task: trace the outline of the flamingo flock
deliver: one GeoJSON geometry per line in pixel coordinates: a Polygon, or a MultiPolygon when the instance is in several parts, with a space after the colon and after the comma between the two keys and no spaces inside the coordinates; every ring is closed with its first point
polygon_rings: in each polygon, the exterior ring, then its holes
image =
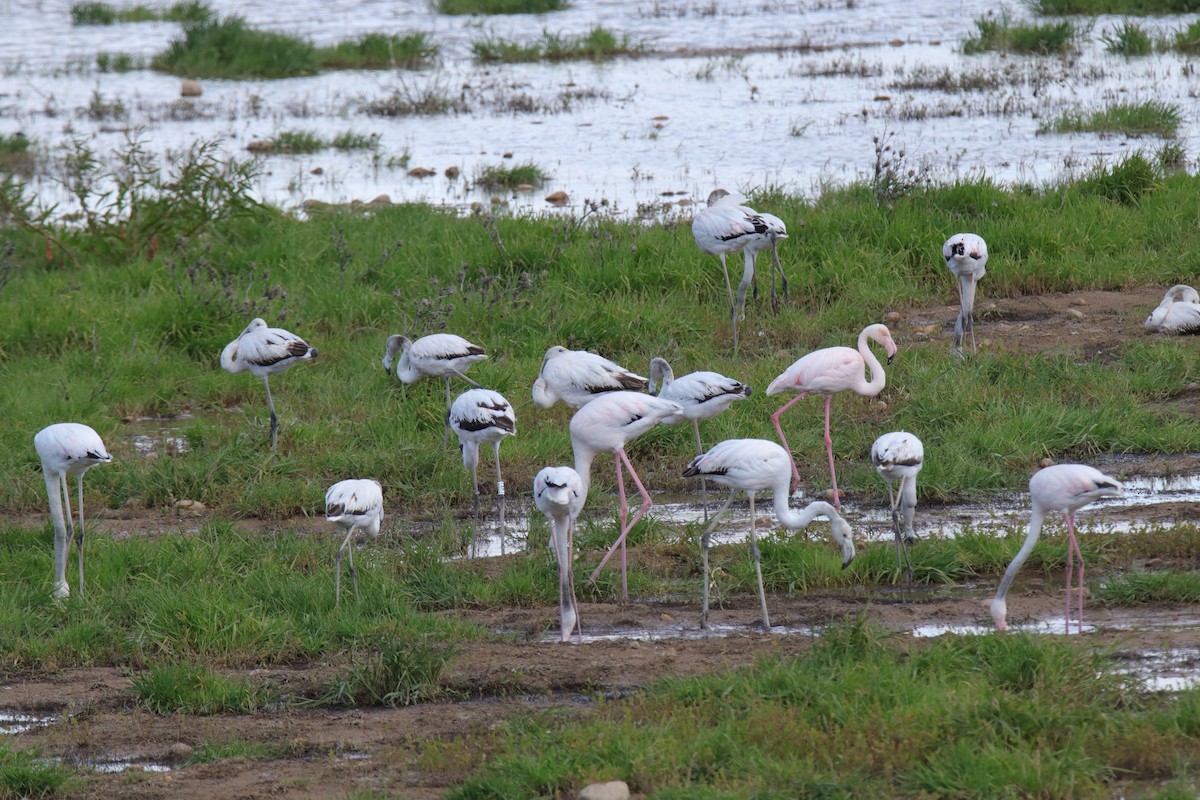
{"type": "MultiPolygon", "coordinates": [[[[877,343],[890,366],[899,350],[887,326],[875,323],[862,328],[855,347],[827,347],[804,354],[768,384],[765,394],[796,393],[769,417],[781,444],[761,439],[728,439],[704,450],[699,425],[753,394],[750,385],[713,371],[695,371],[677,378],[665,358],[652,359],[647,379],[592,351],[548,347],[530,394],[535,407],[548,410],[560,401],[574,410],[568,426],[574,466],[551,466],[539,471],[533,482],[533,504],[549,522],[551,547],[558,565],[561,642],[582,636],[573,569],[575,525],[586,503],[595,458],[612,452],[618,488],[619,530],[589,579],[593,583],[619,549],[622,602],[628,602],[626,539],[653,502],[625,449],[629,443],[660,425],[692,421],[697,453],[681,474],[701,478],[706,523],[700,546],[703,579],[700,627],[707,628],[710,606],[709,546],[714,529],[739,491],[748,494],[750,510],[748,541],[754,564],[763,630],[771,628],[756,531],[755,501],[760,492],[771,491],[776,521],[787,530],[801,530],[820,517],[827,518],[845,569],[857,554],[850,521],[843,515],[831,435],[832,395],[847,392],[874,398],[887,386],[885,367],[869,346],[877,343]],[[796,510],[789,499],[800,483],[800,473],[781,426],[781,415],[809,393],[824,396],[824,438],[831,482],[830,502],[816,501],[796,510]],[[731,489],[723,506],[707,519],[707,481],[731,489]],[[641,500],[631,516],[626,472],[641,500]]],[[[500,467],[500,443],[517,433],[514,407],[503,395],[468,378],[465,371],[488,356],[484,348],[454,334],[439,333],[412,340],[399,333],[386,339],[383,369],[407,385],[427,376],[444,379],[446,406],[444,444],[452,430],[459,440],[464,466],[471,476],[476,523],[480,515],[479,451],[482,444],[492,444],[502,542],[505,530],[505,486],[500,467]],[[473,386],[451,401],[451,379],[460,378],[473,386]]],[[[750,208],[740,196],[717,189],[691,226],[698,247],[721,260],[729,295],[734,354],[758,251],[769,248],[772,256],[772,309],[781,309],[774,278],[780,277],[782,303],[788,300],[788,283],[778,257],[778,242],[788,236],[782,219],[750,208]],[[725,256],[741,251],[745,270],[735,299],[725,256]]],[[[71,595],[65,572],[70,546],[77,544],[79,591],[84,587],[83,475],[92,467],[113,461],[98,433],[87,425],[71,422],[48,425],[34,437],[47,488],[54,536],[54,599],[60,602],[71,595]],[[71,517],[69,475],[78,483],[78,528],[71,517]]],[[[1123,495],[1120,482],[1084,464],[1045,467],[1029,481],[1032,513],[1025,542],[1003,576],[989,610],[998,630],[1007,629],[1007,592],[1037,541],[1047,513],[1064,512],[1068,530],[1066,622],[1069,628],[1074,596],[1082,629],[1083,558],[1075,538],[1074,512],[1097,499],[1123,495]]],[[[907,548],[915,542],[916,479],[924,464],[924,444],[913,433],[898,431],[881,435],[870,449],[870,461],[887,486],[898,565],[912,583],[913,567],[907,548]]],[[[279,422],[268,379],[319,353],[301,337],[256,318],[221,353],[220,364],[229,373],[249,372],[263,380],[269,412],[272,453],[278,449],[279,422]]],[[[335,554],[335,607],[340,603],[341,564],[345,553],[356,599],[359,593],[353,554],[355,533],[378,537],[384,517],[383,486],[372,478],[355,478],[334,482],[325,495],[325,519],[345,533],[335,554]]],[[[980,236],[960,232],[945,242],[942,255],[957,281],[960,306],[950,347],[961,356],[967,336],[975,349],[973,308],[977,282],[985,273],[988,248],[980,236]]],[[[1148,331],[1200,332],[1200,296],[1188,286],[1175,286],[1146,322],[1148,331]]]]}

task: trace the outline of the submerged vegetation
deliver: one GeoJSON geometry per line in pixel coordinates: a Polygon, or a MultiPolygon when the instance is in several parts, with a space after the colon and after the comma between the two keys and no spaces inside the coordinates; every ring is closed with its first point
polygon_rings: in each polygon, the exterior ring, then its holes
{"type": "Polygon", "coordinates": [[[1002,9],[999,15],[977,18],[975,22],[977,30],[976,35],[963,41],[963,52],[968,55],[994,51],[1029,54],[1050,54],[1067,52],[1075,46],[1076,30],[1070,21],[1064,21],[1049,23],[1027,23],[1014,21],[1008,9],[1002,9]]]}
{"type": "Polygon", "coordinates": [[[1177,105],[1151,100],[1138,103],[1120,103],[1090,113],[1066,112],[1041,127],[1038,132],[1078,133],[1085,132],[1113,133],[1125,136],[1139,136],[1152,135],[1168,138],[1176,134],[1182,121],[1181,112],[1177,105]]]}
{"type": "Polygon", "coordinates": [[[518,42],[491,35],[472,44],[472,50],[477,60],[483,63],[515,63],[539,61],[602,60],[622,55],[632,55],[641,51],[644,46],[625,35],[619,35],[601,26],[595,26],[588,33],[575,37],[544,31],[541,38],[530,42],[518,42]]]}
{"type": "Polygon", "coordinates": [[[192,0],[177,2],[164,9],[137,4],[132,6],[119,7],[103,2],[76,2],[69,7],[73,25],[109,25],[119,23],[129,23],[159,21],[187,23],[204,21],[214,17],[213,12],[206,4],[192,0]]]}
{"type": "Polygon", "coordinates": [[[1200,0],[1025,0],[1025,4],[1035,13],[1048,16],[1071,15],[1083,15],[1094,16],[1103,14],[1124,15],[1158,15],[1191,13],[1200,11],[1200,0]]]}
{"type": "Polygon", "coordinates": [[[521,185],[540,185],[550,178],[550,174],[531,161],[512,165],[488,165],[481,168],[475,179],[476,184],[488,190],[505,189],[514,189],[521,185]]]}
{"type": "Polygon", "coordinates": [[[567,0],[435,0],[436,9],[440,13],[452,15],[474,14],[483,15],[516,14],[539,14],[563,10],[569,7],[567,0]]]}

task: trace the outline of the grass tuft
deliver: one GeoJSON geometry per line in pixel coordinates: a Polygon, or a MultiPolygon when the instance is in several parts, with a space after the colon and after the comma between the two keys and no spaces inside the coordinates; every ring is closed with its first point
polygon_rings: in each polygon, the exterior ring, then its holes
{"type": "Polygon", "coordinates": [[[57,795],[71,783],[71,775],[60,763],[41,757],[37,750],[25,749],[13,749],[0,742],[0,798],[10,798],[17,799],[51,797],[57,795]]]}
{"type": "Polygon", "coordinates": [[[422,33],[416,33],[404,36],[373,33],[355,40],[344,41],[330,47],[320,48],[316,54],[322,67],[326,69],[387,69],[392,68],[415,69],[428,65],[438,54],[439,48],[422,33]]]}
{"type": "Polygon", "coordinates": [[[1075,112],[1066,112],[1056,119],[1042,125],[1038,132],[1076,133],[1085,132],[1113,133],[1128,136],[1154,135],[1164,137],[1172,137],[1177,133],[1183,117],[1177,105],[1155,100],[1136,103],[1123,103],[1086,114],[1075,112]]]}
{"type": "Polygon", "coordinates": [[[71,5],[70,12],[73,25],[109,25],[117,23],[131,23],[155,21],[162,21],[186,23],[203,21],[212,18],[213,13],[209,7],[201,2],[190,1],[176,3],[164,10],[141,5],[118,8],[103,2],[79,2],[71,5]]]}
{"type": "Polygon", "coordinates": [[[354,665],[332,682],[327,692],[319,702],[325,704],[359,706],[405,706],[432,699],[439,692],[439,681],[446,666],[456,653],[456,646],[444,640],[429,637],[399,636],[393,635],[385,639],[372,642],[368,651],[359,654],[353,659],[354,665]]]}
{"type": "Polygon", "coordinates": [[[570,7],[568,0],[436,0],[436,9],[439,13],[451,15],[486,15],[547,13],[564,10],[570,7]]]}
{"type": "Polygon", "coordinates": [[[511,165],[487,165],[480,168],[475,179],[477,185],[487,190],[514,189],[520,185],[525,184],[537,186],[548,180],[551,176],[532,161],[511,165]]]}
{"type": "Polygon", "coordinates": [[[1107,52],[1130,57],[1145,56],[1151,54],[1153,48],[1153,44],[1149,34],[1140,25],[1125,19],[1121,24],[1113,29],[1112,33],[1106,33],[1101,37],[1107,52]]]}
{"type": "Polygon", "coordinates": [[[472,50],[477,60],[483,63],[516,63],[540,61],[594,60],[599,61],[622,55],[632,55],[642,51],[643,45],[635,42],[627,35],[618,35],[602,26],[595,26],[585,35],[574,37],[543,31],[542,38],[529,42],[518,42],[491,36],[473,43],[472,50]]]}
{"type": "Polygon", "coordinates": [[[134,676],[132,690],[146,709],[159,714],[177,714],[208,715],[226,713],[248,713],[264,708],[273,701],[272,694],[248,681],[216,675],[207,666],[181,663],[154,665],[147,671],[134,676]]]}
{"type": "Polygon", "coordinates": [[[274,152],[289,154],[299,154],[316,152],[326,148],[327,144],[319,135],[312,131],[300,130],[283,131],[273,137],[271,141],[274,152]]]}
{"type": "Polygon", "coordinates": [[[1095,16],[1103,14],[1122,15],[1161,15],[1191,13],[1200,11],[1200,0],[1024,0],[1033,13],[1047,16],[1082,15],[1095,16]]]}
{"type": "Polygon", "coordinates": [[[1116,164],[1109,166],[1099,166],[1089,175],[1078,181],[1077,188],[1083,194],[1101,197],[1107,200],[1126,205],[1135,205],[1160,186],[1162,177],[1160,169],[1142,154],[1137,152],[1126,157],[1116,164]]]}
{"type": "Polygon", "coordinates": [[[998,16],[979,17],[975,20],[977,31],[976,35],[963,41],[963,53],[969,55],[992,51],[1026,54],[1055,54],[1068,52],[1073,47],[1076,35],[1074,26],[1068,21],[1038,24],[1014,22],[1008,10],[1004,8],[998,16]]]}

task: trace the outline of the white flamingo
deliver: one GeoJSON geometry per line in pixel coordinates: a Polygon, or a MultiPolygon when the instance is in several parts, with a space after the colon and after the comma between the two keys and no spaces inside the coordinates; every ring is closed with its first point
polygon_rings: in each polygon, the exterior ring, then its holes
{"type": "Polygon", "coordinates": [[[955,330],[951,348],[961,353],[963,339],[966,332],[970,333],[972,344],[972,351],[976,352],[973,324],[973,309],[977,282],[986,274],[986,266],[988,258],[987,246],[983,239],[977,235],[968,233],[959,233],[949,238],[943,245],[943,255],[947,266],[959,282],[960,298],[960,312],[955,322],[955,330]]]}
{"type": "Polygon", "coordinates": [[[1084,562],[1075,537],[1074,515],[1077,510],[1100,498],[1124,496],[1124,488],[1119,481],[1087,465],[1066,464],[1046,467],[1034,474],[1029,483],[1032,506],[1031,518],[1025,541],[1001,579],[996,595],[990,605],[991,614],[999,630],[1006,631],[1006,595],[1017,573],[1036,545],[1046,513],[1058,511],[1064,513],[1068,528],[1068,543],[1066,573],[1066,626],[1069,633],[1073,555],[1079,556],[1078,579],[1079,632],[1082,632],[1082,615],[1084,562]]]}
{"type": "Polygon", "coordinates": [[[755,533],[755,496],[758,491],[772,490],[776,517],[784,527],[794,531],[804,528],[816,517],[825,516],[830,519],[832,536],[841,549],[843,557],[843,569],[850,564],[856,553],[850,526],[832,505],[823,501],[813,502],[800,511],[791,510],[788,502],[791,459],[787,451],[778,444],[763,439],[734,439],[724,441],[692,460],[684,472],[683,477],[707,476],[717,483],[731,489],[728,499],[712,518],[702,537],[701,546],[703,570],[703,600],[700,625],[706,628],[709,608],[709,574],[708,551],[711,534],[720,516],[729,506],[738,491],[746,491],[750,501],[750,524],[749,541],[754,560],[764,630],[769,630],[770,625],[761,570],[761,560],[755,533]]]}
{"type": "Polygon", "coordinates": [[[649,430],[661,422],[676,422],[682,419],[683,409],[679,404],[637,392],[619,391],[600,395],[577,411],[571,419],[569,427],[574,452],[575,468],[582,481],[585,495],[590,485],[590,470],[595,456],[602,452],[613,452],[616,461],[621,529],[619,536],[589,578],[593,583],[618,546],[621,551],[623,601],[628,602],[626,538],[628,533],[651,505],[651,499],[624,450],[626,443],[649,430]],[[643,502],[631,519],[627,519],[628,506],[625,492],[622,465],[627,468],[642,498],[643,502]]]}
{"type": "Polygon", "coordinates": [[[234,374],[247,371],[263,380],[270,412],[270,427],[273,452],[277,449],[278,421],[269,386],[269,376],[285,371],[298,362],[314,359],[318,356],[318,350],[308,344],[298,336],[284,329],[268,327],[262,318],[254,318],[238,337],[224,348],[221,355],[221,365],[226,371],[234,374]]]}
{"type": "Polygon", "coordinates": [[[1200,333],[1200,296],[1194,288],[1184,285],[1177,285],[1170,288],[1157,308],[1149,315],[1144,324],[1146,331],[1176,334],[1193,334],[1200,333]]]}
{"type": "Polygon", "coordinates": [[[577,626],[578,618],[573,575],[573,537],[576,520],[582,509],[586,498],[586,488],[578,473],[571,467],[545,467],[536,476],[534,482],[534,505],[546,516],[551,528],[551,543],[554,548],[559,571],[560,615],[560,640],[567,643],[577,626]]]}
{"type": "Polygon", "coordinates": [[[873,464],[887,486],[896,545],[899,570],[906,567],[910,586],[913,580],[913,568],[906,546],[915,542],[913,523],[915,513],[917,477],[923,466],[924,453],[922,441],[911,433],[900,431],[883,434],[873,443],[870,455],[873,464]],[[892,481],[900,482],[897,491],[893,492],[892,481]]]}
{"type": "Polygon", "coordinates": [[[532,387],[532,397],[538,408],[549,409],[560,400],[570,406],[580,408],[596,397],[609,392],[626,391],[640,392],[646,388],[647,380],[608,359],[588,351],[572,350],[556,345],[546,351],[539,374],[532,387]]]}
{"type": "Polygon", "coordinates": [[[499,506],[501,549],[503,554],[505,534],[505,488],[501,471],[499,451],[501,442],[506,438],[516,434],[515,417],[511,404],[499,393],[489,389],[475,388],[463,392],[454,400],[449,413],[449,425],[460,442],[464,466],[471,473],[474,496],[474,513],[477,523],[480,509],[480,494],[477,476],[480,444],[489,443],[493,445],[497,477],[497,497],[499,506]]]}
{"type": "Polygon", "coordinates": [[[754,281],[754,298],[757,303],[756,260],[758,252],[769,247],[771,251],[772,262],[771,285],[771,310],[778,313],[780,306],[779,297],[776,293],[776,273],[780,279],[780,292],[785,304],[789,298],[787,279],[778,256],[778,242],[788,237],[785,223],[777,216],[763,212],[756,213],[766,226],[765,234],[749,237],[743,251],[744,261],[744,271],[742,280],[739,286],[737,304],[740,322],[745,318],[744,310],[747,284],[754,281]]]}
{"type": "Polygon", "coordinates": [[[347,532],[338,550],[335,559],[335,606],[340,603],[340,576],[343,551],[349,549],[349,571],[357,600],[359,596],[356,572],[353,561],[353,551],[352,538],[355,531],[360,529],[373,538],[379,534],[383,516],[382,490],[379,482],[371,479],[347,479],[332,485],[327,491],[325,499],[325,518],[347,532]]]}
{"type": "MultiPolygon", "coordinates": [[[[482,347],[454,334],[431,334],[413,341],[399,333],[388,338],[382,363],[385,371],[389,373],[396,354],[400,354],[395,370],[396,378],[406,384],[411,384],[425,376],[444,378],[447,412],[449,416],[451,405],[450,378],[456,376],[479,388],[478,383],[466,376],[465,371],[473,364],[488,357],[482,347]]],[[[448,444],[449,426],[448,420],[444,432],[443,446],[448,444]]]]}
{"type": "MultiPolygon", "coordinates": [[[[683,409],[684,418],[692,420],[695,435],[697,456],[703,451],[699,428],[699,420],[712,418],[729,408],[733,402],[750,396],[752,392],[750,387],[724,375],[709,371],[692,372],[676,379],[669,363],[664,358],[656,357],[650,362],[648,391],[663,399],[678,403],[683,409]]],[[[702,477],[702,496],[707,522],[707,505],[706,482],[702,477]]]]}
{"type": "MultiPolygon", "coordinates": [[[[780,415],[809,392],[825,396],[825,440],[830,468],[834,504],[840,511],[840,498],[837,487],[830,431],[830,412],[832,394],[848,390],[869,398],[876,395],[885,387],[886,379],[883,367],[868,347],[868,341],[875,341],[884,347],[889,366],[898,350],[887,327],[881,324],[874,324],[863,329],[858,338],[857,349],[846,347],[830,347],[811,352],[802,357],[771,382],[766,391],[767,396],[787,391],[799,392],[796,396],[772,415],[772,421],[782,444],[790,452],[779,421],[780,415]],[[864,369],[869,369],[871,377],[868,381],[864,375],[864,369]]],[[[799,483],[799,474],[793,459],[793,490],[799,483]]]]}
{"type": "Polygon", "coordinates": [[[89,426],[79,423],[68,422],[52,424],[38,432],[34,438],[35,449],[41,461],[43,474],[49,498],[51,520],[54,530],[54,564],[55,574],[54,597],[60,599],[69,597],[70,591],[66,576],[66,565],[72,540],[76,542],[78,557],[79,588],[82,595],[84,584],[84,543],[83,476],[86,471],[97,464],[110,462],[112,458],[99,435],[89,426]],[[77,476],[79,525],[77,535],[71,518],[70,489],[67,483],[67,476],[77,476]]]}

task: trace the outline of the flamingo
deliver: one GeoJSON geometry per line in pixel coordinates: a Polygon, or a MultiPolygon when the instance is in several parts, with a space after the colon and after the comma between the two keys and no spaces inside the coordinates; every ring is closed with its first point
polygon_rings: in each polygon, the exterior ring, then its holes
{"type": "Polygon", "coordinates": [[[569,350],[556,344],[546,351],[540,372],[532,387],[532,396],[538,408],[549,409],[560,400],[572,407],[580,408],[599,395],[610,392],[627,391],[642,392],[648,384],[646,379],[601,356],[587,351],[569,350]]]}
{"type": "MultiPolygon", "coordinates": [[[[663,399],[678,403],[684,410],[684,418],[692,419],[698,456],[703,450],[698,424],[700,420],[712,418],[729,408],[733,402],[750,396],[752,392],[750,387],[738,381],[715,372],[703,371],[693,372],[676,379],[669,363],[664,358],[656,357],[650,362],[648,391],[663,399]]],[[[702,476],[702,494],[707,522],[707,505],[706,482],[702,476]]]]}
{"type": "Polygon", "coordinates": [[[270,414],[270,427],[273,451],[277,450],[278,420],[269,387],[269,376],[286,371],[297,362],[315,359],[319,352],[298,336],[284,329],[268,327],[262,318],[254,318],[238,337],[224,348],[221,355],[221,365],[229,373],[235,374],[245,371],[262,378],[266,392],[270,414]]]}
{"type": "Polygon", "coordinates": [[[76,541],[78,554],[79,588],[82,595],[84,584],[84,544],[83,477],[87,470],[98,464],[109,463],[112,459],[99,435],[90,427],[80,423],[67,422],[48,425],[34,436],[35,449],[40,459],[49,499],[51,519],[54,530],[55,598],[60,600],[69,596],[70,591],[66,576],[66,568],[71,542],[76,541]],[[67,483],[67,476],[76,476],[78,483],[78,539],[71,519],[70,492],[67,483]]]}
{"type": "Polygon", "coordinates": [[[383,517],[382,492],[380,483],[372,479],[347,479],[334,484],[327,491],[325,498],[325,518],[347,532],[338,549],[335,560],[336,567],[335,588],[335,606],[340,603],[340,576],[343,551],[349,547],[349,570],[357,600],[359,596],[356,572],[353,562],[353,547],[350,542],[355,530],[360,529],[374,539],[379,533],[383,517]]]}
{"type": "Polygon", "coordinates": [[[913,524],[916,502],[916,487],[917,477],[923,466],[924,451],[922,442],[915,435],[901,431],[883,434],[872,444],[871,459],[876,469],[887,485],[896,544],[899,570],[907,565],[908,581],[911,586],[913,579],[913,567],[905,546],[915,542],[913,524]],[[898,491],[893,494],[892,481],[899,481],[898,491]]]}
{"type": "Polygon", "coordinates": [[[479,516],[480,495],[477,474],[479,459],[479,447],[482,442],[493,444],[497,474],[497,495],[500,513],[500,532],[502,553],[504,547],[505,525],[504,505],[505,489],[500,466],[499,448],[505,438],[516,434],[514,413],[510,403],[499,393],[488,389],[476,388],[465,391],[454,400],[449,413],[449,425],[459,439],[464,466],[470,471],[473,483],[475,519],[479,516]]]}
{"type": "MultiPolygon", "coordinates": [[[[779,264],[776,250],[777,240],[787,237],[786,228],[781,220],[771,215],[764,216],[742,203],[743,197],[719,188],[709,194],[706,208],[700,211],[693,220],[692,230],[697,246],[706,254],[718,256],[721,262],[730,302],[734,349],[738,346],[737,320],[744,317],[744,303],[746,287],[753,278],[757,251],[769,245],[773,252],[774,264],[782,275],[782,268],[779,264]],[[726,254],[743,251],[745,263],[743,279],[739,287],[739,299],[736,304],[726,262],[726,254]]],[[[786,278],[783,288],[786,294],[786,278]]]]}
{"type": "Polygon", "coordinates": [[[955,322],[955,331],[951,349],[961,353],[963,339],[966,332],[970,332],[973,354],[976,350],[973,326],[973,308],[977,281],[985,275],[988,256],[987,247],[983,239],[977,235],[968,233],[959,233],[949,238],[943,246],[943,256],[949,269],[959,281],[960,297],[960,312],[955,322]]]}
{"type": "Polygon", "coordinates": [[[790,455],[784,448],[770,441],[759,439],[730,439],[722,442],[693,459],[683,473],[683,477],[709,476],[718,484],[731,488],[728,499],[712,518],[702,537],[701,546],[703,569],[703,599],[700,626],[706,628],[709,608],[709,576],[708,551],[711,534],[720,516],[729,507],[738,490],[747,492],[750,500],[750,546],[754,561],[764,630],[769,630],[770,624],[762,578],[760,556],[755,533],[755,496],[758,491],[772,490],[776,516],[782,525],[791,530],[803,529],[816,517],[825,516],[830,519],[832,536],[843,552],[843,569],[851,563],[856,553],[850,526],[832,505],[823,501],[812,502],[799,512],[791,509],[788,500],[790,455]]]}
{"type": "Polygon", "coordinates": [[[788,238],[785,224],[778,216],[758,211],[757,215],[767,227],[764,235],[749,237],[743,251],[745,263],[743,277],[738,290],[739,321],[744,320],[746,288],[749,282],[754,281],[754,298],[757,303],[756,263],[757,253],[766,247],[770,247],[772,258],[771,289],[771,307],[777,314],[781,305],[775,289],[776,273],[781,281],[780,291],[784,302],[788,302],[788,283],[779,258],[777,247],[779,240],[788,238]]]}
{"type": "Polygon", "coordinates": [[[1158,307],[1149,315],[1144,324],[1147,331],[1180,334],[1193,334],[1200,333],[1200,294],[1190,286],[1176,285],[1169,289],[1158,307]]]}
{"type": "Polygon", "coordinates": [[[676,403],[633,391],[616,391],[600,395],[577,411],[571,419],[569,427],[575,459],[575,469],[581,478],[585,496],[590,484],[591,466],[596,454],[612,451],[616,460],[621,530],[618,537],[591,575],[590,581],[594,581],[619,546],[621,551],[623,601],[628,603],[626,540],[627,534],[650,506],[652,501],[624,450],[626,443],[662,422],[674,423],[683,420],[683,407],[676,403]],[[642,504],[631,519],[627,520],[628,507],[625,492],[622,465],[627,468],[643,500],[642,504]]]}
{"type": "MultiPolygon", "coordinates": [[[[825,398],[825,438],[831,475],[834,505],[840,512],[840,498],[837,487],[830,431],[830,411],[832,394],[848,390],[867,397],[875,396],[885,387],[886,379],[883,367],[868,347],[868,339],[883,346],[890,366],[897,350],[887,327],[882,324],[874,324],[862,329],[857,341],[857,350],[846,347],[830,347],[811,352],[802,357],[771,382],[766,391],[767,396],[794,390],[799,394],[772,415],[772,421],[783,446],[790,451],[779,422],[780,414],[809,393],[823,394],[825,398]],[[870,381],[864,378],[864,368],[870,369],[870,381]]],[[[799,473],[793,459],[793,490],[799,485],[799,473]]]]}
{"type": "Polygon", "coordinates": [[[586,489],[578,473],[571,467],[545,467],[536,476],[534,482],[534,505],[546,516],[551,528],[551,535],[559,570],[560,610],[560,633],[562,642],[567,642],[576,627],[578,618],[574,588],[572,547],[574,527],[586,497],[586,489]]]}
{"type": "MultiPolygon", "coordinates": [[[[396,364],[395,374],[397,379],[406,384],[410,384],[425,376],[445,378],[447,416],[451,410],[450,380],[454,375],[479,388],[478,383],[466,376],[465,372],[472,364],[488,358],[483,348],[453,334],[432,334],[419,338],[414,342],[404,335],[396,334],[388,338],[382,363],[386,373],[390,372],[393,359],[399,351],[400,357],[396,364]]],[[[443,446],[448,445],[449,425],[448,420],[444,432],[443,446]]]]}
{"type": "Polygon", "coordinates": [[[1079,584],[1078,601],[1079,618],[1078,629],[1082,633],[1082,614],[1084,562],[1076,540],[1074,528],[1074,515],[1077,510],[1100,498],[1124,496],[1124,488],[1120,482],[1090,466],[1077,464],[1065,464],[1046,467],[1034,474],[1029,483],[1032,506],[1031,519],[1024,543],[1002,577],[995,596],[990,605],[991,615],[1000,631],[1006,631],[1006,595],[1017,573],[1032,551],[1038,540],[1044,519],[1048,512],[1059,511],[1064,513],[1068,528],[1068,542],[1066,576],[1066,628],[1069,633],[1073,555],[1079,555],[1078,580],[1079,584]]]}

